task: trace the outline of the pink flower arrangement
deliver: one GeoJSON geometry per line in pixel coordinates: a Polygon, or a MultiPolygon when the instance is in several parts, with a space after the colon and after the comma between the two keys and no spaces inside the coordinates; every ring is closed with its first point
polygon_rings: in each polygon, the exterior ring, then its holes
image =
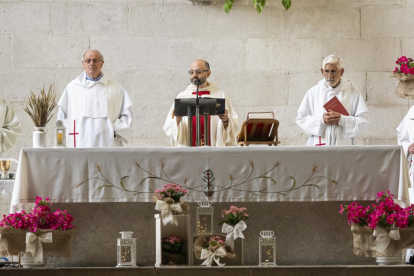
{"type": "Polygon", "coordinates": [[[162,240],[162,253],[165,255],[176,254],[182,257],[184,256],[184,244],[183,239],[180,238],[176,236],[171,236],[167,238],[162,240]]]}
{"type": "Polygon", "coordinates": [[[388,191],[384,192],[379,192],[377,195],[377,204],[373,204],[370,206],[365,207],[355,202],[348,205],[340,205],[340,214],[347,213],[348,224],[352,225],[367,226],[374,229],[378,226],[386,228],[401,228],[414,227],[414,204],[406,208],[401,208],[398,204],[394,203],[393,196],[395,196],[388,191]]]}
{"type": "Polygon", "coordinates": [[[231,206],[229,210],[222,210],[222,217],[226,219],[222,220],[219,224],[220,225],[225,223],[229,225],[234,226],[241,221],[247,220],[250,216],[246,213],[247,209],[248,208],[243,207],[239,208],[233,205],[234,206],[231,206]]]}
{"type": "Polygon", "coordinates": [[[7,215],[3,215],[3,218],[0,222],[0,227],[12,228],[19,229],[28,229],[32,232],[36,232],[38,228],[39,229],[45,229],[58,230],[63,231],[71,229],[76,228],[72,223],[74,218],[66,211],[62,211],[58,209],[53,213],[51,212],[50,207],[52,204],[47,196],[44,201],[41,197],[36,197],[35,207],[28,214],[23,210],[17,213],[7,215]]]}
{"type": "Polygon", "coordinates": [[[217,245],[221,246],[225,246],[225,244],[226,242],[224,237],[220,236],[210,236],[209,241],[208,241],[210,245],[214,246],[217,245]]]}
{"type": "Polygon", "coordinates": [[[174,236],[170,236],[169,238],[165,239],[165,242],[173,244],[177,242],[182,242],[182,239],[178,237],[174,236]]]}
{"type": "Polygon", "coordinates": [[[180,198],[186,195],[187,195],[187,190],[182,187],[184,186],[172,183],[169,183],[164,185],[162,189],[157,189],[154,193],[158,200],[163,200],[166,198],[172,198],[176,204],[177,203],[180,202],[180,198]]]}
{"type": "Polygon", "coordinates": [[[414,64],[413,59],[409,58],[405,57],[407,56],[403,56],[398,59],[397,58],[396,64],[400,66],[400,68],[396,67],[395,66],[394,74],[399,74],[414,75],[414,64]]]}

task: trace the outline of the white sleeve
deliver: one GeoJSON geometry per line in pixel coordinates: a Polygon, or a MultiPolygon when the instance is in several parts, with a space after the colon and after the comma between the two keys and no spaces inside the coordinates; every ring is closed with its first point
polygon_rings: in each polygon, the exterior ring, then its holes
{"type": "Polygon", "coordinates": [[[132,107],[133,103],[129,96],[129,95],[125,89],[121,86],[121,88],[123,91],[123,100],[122,111],[118,118],[118,119],[113,122],[114,131],[116,135],[115,139],[119,139],[122,143],[127,144],[131,138],[133,132],[132,128],[133,122],[133,115],[131,107],[132,107]]]}
{"type": "Polygon", "coordinates": [[[312,109],[313,103],[313,99],[312,94],[310,89],[305,96],[298,110],[298,114],[296,118],[296,123],[305,133],[310,135],[321,136],[325,130],[326,126],[323,121],[323,117],[314,115],[314,111],[312,109]]]}
{"type": "Polygon", "coordinates": [[[364,101],[361,94],[357,91],[358,94],[353,103],[353,110],[355,110],[354,115],[346,116],[342,115],[340,120],[339,125],[343,126],[343,138],[345,139],[354,137],[359,134],[364,127],[369,124],[368,117],[368,110],[364,101]]]}
{"type": "Polygon", "coordinates": [[[187,125],[188,125],[187,120],[188,120],[186,116],[182,117],[182,118],[181,122],[177,125],[176,118],[174,114],[174,104],[173,104],[167,116],[163,129],[166,135],[170,138],[171,144],[173,147],[178,145],[179,144],[186,144],[186,137],[187,137],[186,133],[187,125]]]}
{"type": "Polygon", "coordinates": [[[226,102],[226,108],[228,111],[228,116],[229,114],[228,120],[229,120],[227,128],[225,128],[223,123],[219,118],[217,127],[218,128],[217,135],[217,139],[216,146],[236,146],[237,144],[238,126],[238,116],[236,112],[231,103],[230,99],[224,93],[224,95],[226,102]]]}

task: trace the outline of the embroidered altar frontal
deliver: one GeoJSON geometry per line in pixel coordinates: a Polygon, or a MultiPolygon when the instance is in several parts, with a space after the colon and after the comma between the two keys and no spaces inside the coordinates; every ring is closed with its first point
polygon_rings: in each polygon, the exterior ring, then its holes
{"type": "Polygon", "coordinates": [[[390,190],[397,200],[404,204],[409,204],[408,189],[409,182],[404,155],[400,146],[340,146],[336,147],[240,147],[218,148],[203,147],[193,148],[101,148],[67,149],[45,148],[22,148],[11,206],[13,212],[27,207],[27,204],[35,201],[36,196],[49,196],[52,202],[68,203],[73,202],[152,202],[154,190],[166,183],[177,183],[188,189],[186,201],[193,202],[204,199],[207,193],[212,195],[211,199],[216,202],[268,201],[336,201],[375,200],[375,196],[378,191],[390,190]]]}

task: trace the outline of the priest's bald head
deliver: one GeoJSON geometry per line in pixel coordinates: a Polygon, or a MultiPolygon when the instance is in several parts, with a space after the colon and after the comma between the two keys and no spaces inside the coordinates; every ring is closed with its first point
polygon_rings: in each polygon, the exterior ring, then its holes
{"type": "Polygon", "coordinates": [[[340,82],[342,76],[344,72],[343,63],[342,59],[339,56],[335,55],[329,55],[324,59],[321,71],[328,85],[334,88],[338,86],[340,82]]]}
{"type": "Polygon", "coordinates": [[[196,60],[194,61],[193,61],[190,67],[189,76],[190,74],[190,79],[191,83],[195,84],[196,81],[199,81],[200,85],[199,86],[200,88],[207,87],[208,85],[207,79],[211,76],[210,66],[208,62],[204,60],[196,60]]]}
{"type": "Polygon", "coordinates": [[[104,62],[104,58],[101,52],[97,50],[93,49],[91,49],[85,51],[82,57],[82,61],[83,67],[88,76],[94,79],[98,78],[101,74],[101,70],[103,66],[104,62]]]}

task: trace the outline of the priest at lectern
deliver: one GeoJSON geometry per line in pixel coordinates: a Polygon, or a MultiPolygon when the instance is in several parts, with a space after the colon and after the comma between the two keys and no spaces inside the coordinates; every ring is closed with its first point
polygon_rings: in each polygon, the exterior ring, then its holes
{"type": "Polygon", "coordinates": [[[59,108],[57,119],[62,121],[66,129],[66,141],[67,147],[114,147],[125,146],[132,135],[132,124],[133,118],[131,108],[132,102],[127,92],[118,82],[102,72],[101,69],[104,63],[103,55],[97,50],[88,50],[83,54],[82,63],[85,71],[67,85],[58,104],[59,108]]]}
{"type": "MultiPolygon", "coordinates": [[[[234,146],[237,144],[238,122],[238,117],[229,99],[223,90],[219,89],[215,84],[207,81],[211,74],[209,62],[203,60],[196,60],[191,64],[189,73],[191,83],[186,90],[178,94],[177,98],[196,98],[197,82],[199,83],[199,96],[202,98],[224,98],[226,107],[225,113],[211,116],[209,121],[210,146],[234,146]]],[[[191,146],[189,139],[189,126],[187,117],[175,116],[174,107],[173,103],[163,127],[164,131],[171,141],[171,146],[178,147],[191,146]]],[[[201,145],[204,145],[204,120],[201,116],[200,130],[201,138],[201,145]]],[[[193,117],[193,132],[196,128],[196,117],[193,117]]],[[[195,146],[195,139],[193,139],[193,146],[195,146]]]]}
{"type": "Polygon", "coordinates": [[[296,122],[303,130],[303,131],[311,136],[306,144],[309,146],[355,145],[354,139],[369,122],[367,121],[368,110],[363,98],[357,88],[348,80],[343,77],[344,70],[342,60],[339,56],[331,55],[324,59],[321,73],[325,77],[307,92],[298,110],[296,122]]]}

